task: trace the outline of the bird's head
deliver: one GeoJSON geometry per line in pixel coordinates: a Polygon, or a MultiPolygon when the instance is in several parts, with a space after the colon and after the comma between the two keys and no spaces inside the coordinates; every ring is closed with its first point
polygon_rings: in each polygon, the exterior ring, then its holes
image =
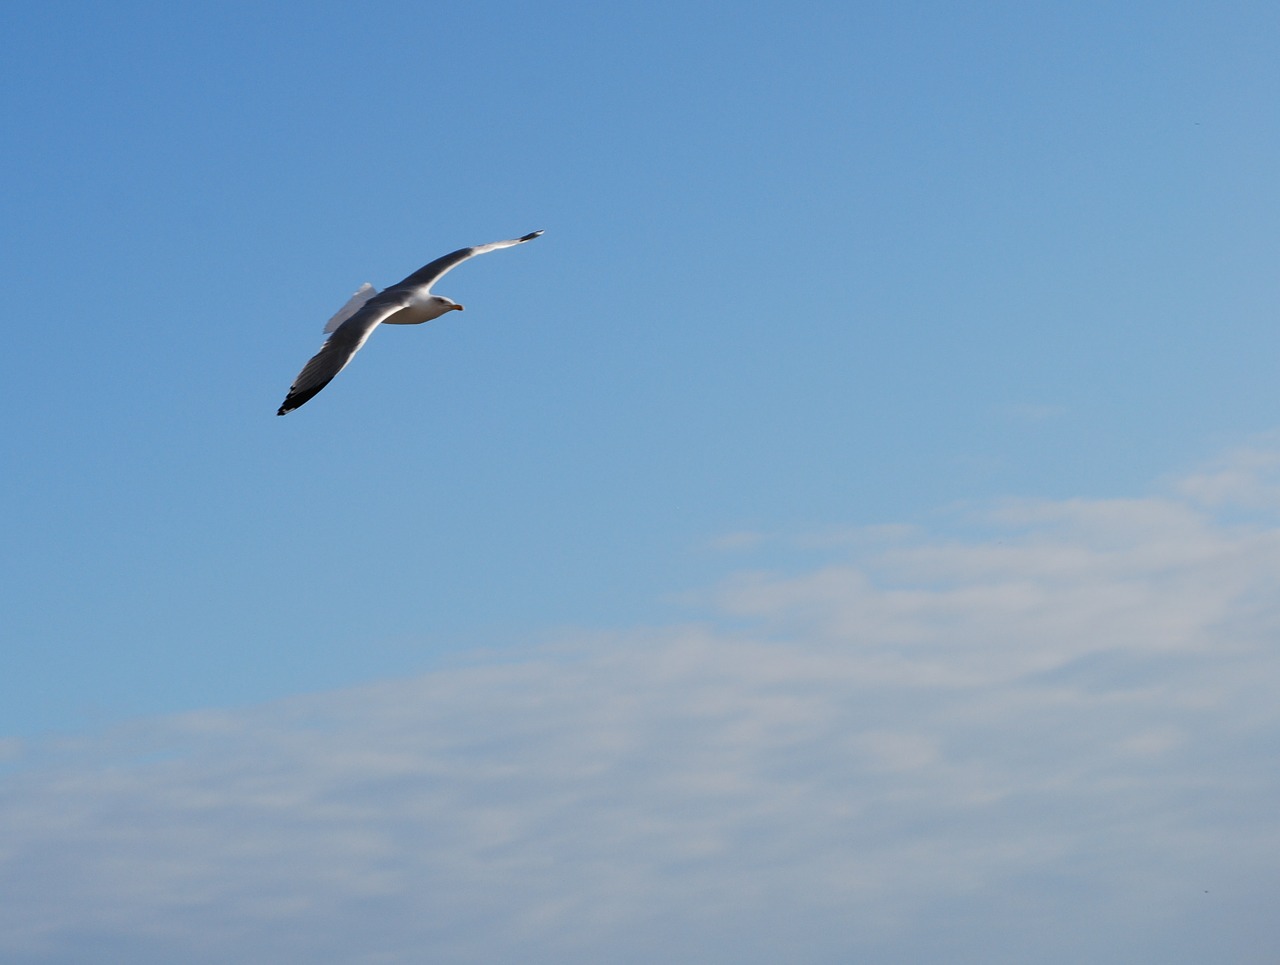
{"type": "Polygon", "coordinates": [[[433,294],[428,296],[420,305],[423,315],[420,320],[424,321],[437,318],[453,310],[463,310],[463,306],[449,298],[433,294]]]}

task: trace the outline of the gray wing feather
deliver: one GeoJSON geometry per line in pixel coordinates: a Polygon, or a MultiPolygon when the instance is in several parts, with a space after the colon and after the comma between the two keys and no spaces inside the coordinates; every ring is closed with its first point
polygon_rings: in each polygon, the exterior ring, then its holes
{"type": "Polygon", "coordinates": [[[376,327],[386,318],[403,308],[407,302],[401,297],[390,296],[386,292],[374,297],[335,330],[326,341],[319,352],[308,361],[294,381],[277,414],[282,415],[299,407],[323,389],[351,360],[368,339],[376,327]]]}
{"type": "Polygon", "coordinates": [[[366,281],[338,311],[329,320],[323,329],[324,333],[332,333],[343,323],[351,317],[366,303],[378,294],[378,290],[366,281]]]}
{"type": "Polygon", "coordinates": [[[441,257],[429,263],[387,290],[402,289],[424,289],[428,292],[435,282],[446,273],[459,264],[477,255],[523,243],[544,234],[542,230],[537,230],[519,238],[463,248],[441,257]]]}

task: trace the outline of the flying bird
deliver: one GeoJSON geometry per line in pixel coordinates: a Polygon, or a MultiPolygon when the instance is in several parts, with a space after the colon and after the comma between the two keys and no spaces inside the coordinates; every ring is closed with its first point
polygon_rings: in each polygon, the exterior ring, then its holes
{"type": "Polygon", "coordinates": [[[318,353],[309,360],[292,384],[276,415],[282,416],[304,404],[322,390],[351,360],[380,324],[421,324],[453,310],[463,310],[463,306],[448,298],[430,293],[431,288],[444,274],[463,262],[477,255],[527,242],[544,234],[541,229],[518,238],[460,249],[435,260],[380,293],[367,281],[326,324],[324,331],[331,334],[318,353]]]}

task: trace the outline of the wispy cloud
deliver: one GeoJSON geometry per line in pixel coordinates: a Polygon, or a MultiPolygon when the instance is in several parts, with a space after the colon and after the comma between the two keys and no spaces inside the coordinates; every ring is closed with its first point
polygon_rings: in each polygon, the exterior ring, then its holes
{"type": "MultiPolygon", "coordinates": [[[[0,958],[17,962],[757,961],[1271,962],[1280,943],[1273,905],[1280,879],[1280,776],[1273,765],[1280,732],[1280,527],[1264,520],[1223,522],[1224,488],[1209,500],[1195,475],[1148,499],[1007,503],[984,510],[982,538],[879,533],[874,541],[832,540],[843,559],[810,572],[736,574],[709,594],[713,613],[704,626],[582,637],[520,658],[234,711],[186,714],[22,753],[0,796],[0,958]],[[715,614],[752,621],[749,636],[721,629],[715,614]]],[[[1255,471],[1245,494],[1270,485],[1255,471]]]]}
{"type": "Polygon", "coordinates": [[[1280,509],[1280,439],[1270,439],[1268,444],[1242,448],[1227,454],[1209,465],[1177,481],[1177,490],[1186,497],[1211,507],[1233,507],[1249,509],[1280,509]]]}

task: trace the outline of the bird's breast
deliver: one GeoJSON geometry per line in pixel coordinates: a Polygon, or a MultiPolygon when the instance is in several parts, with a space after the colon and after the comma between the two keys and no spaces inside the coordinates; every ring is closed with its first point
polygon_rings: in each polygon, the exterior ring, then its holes
{"type": "Polygon", "coordinates": [[[444,314],[450,307],[435,296],[412,296],[405,307],[384,320],[384,324],[419,324],[436,318],[444,314]]]}

